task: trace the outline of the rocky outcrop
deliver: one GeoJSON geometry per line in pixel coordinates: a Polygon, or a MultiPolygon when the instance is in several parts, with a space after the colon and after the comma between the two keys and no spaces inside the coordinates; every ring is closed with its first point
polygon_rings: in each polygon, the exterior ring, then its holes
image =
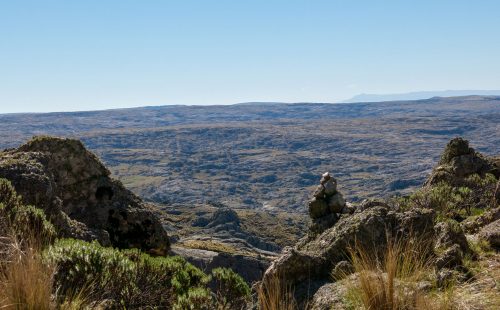
{"type": "MultiPolygon", "coordinates": [[[[337,219],[329,223],[330,227],[323,226],[322,233],[315,229],[316,234],[303,238],[295,247],[285,249],[280,257],[276,259],[266,271],[262,281],[267,281],[273,277],[280,276],[288,284],[296,287],[296,292],[303,292],[305,288],[320,287],[319,283],[331,282],[332,271],[342,262],[348,261],[348,249],[354,245],[376,251],[383,248],[387,244],[388,236],[399,237],[415,235],[425,238],[431,238],[434,234],[433,222],[434,212],[427,209],[421,209],[404,212],[397,212],[380,202],[365,202],[364,210],[357,211],[352,207],[343,202],[341,208],[334,207],[325,209],[324,204],[337,193],[335,189],[326,194],[327,188],[323,185],[333,178],[328,178],[329,174],[324,174],[322,180],[322,187],[318,187],[314,194],[314,198],[309,206],[309,211],[313,221],[334,215],[337,219]],[[349,212],[344,212],[345,208],[349,208],[349,212]]],[[[309,291],[304,296],[296,296],[301,303],[306,296],[312,296],[314,292],[309,291]]],[[[314,222],[313,226],[318,222],[314,222]]]]}
{"type": "Polygon", "coordinates": [[[332,283],[329,283],[322,286],[316,291],[311,300],[310,304],[307,309],[316,310],[329,310],[333,309],[338,310],[344,310],[349,308],[345,303],[345,296],[348,290],[347,286],[342,283],[336,282],[332,283]]]}
{"type": "Polygon", "coordinates": [[[159,220],[145,203],[116,180],[112,179],[109,172],[95,155],[88,151],[79,140],[48,137],[36,137],[16,149],[4,151],[0,156],[0,177],[9,179],[26,204],[31,204],[43,209],[58,229],[61,236],[78,238],[86,240],[97,240],[104,245],[111,245],[121,248],[138,248],[155,254],[165,254],[169,247],[169,239],[159,220]]]}
{"type": "Polygon", "coordinates": [[[438,166],[434,168],[431,175],[425,183],[426,186],[431,186],[443,181],[454,186],[460,186],[465,178],[470,175],[477,174],[483,177],[488,173],[494,174],[497,179],[500,177],[500,168],[494,160],[487,158],[469,146],[469,141],[459,137],[451,140],[447,145],[440,159],[438,166]]]}
{"type": "Polygon", "coordinates": [[[474,253],[470,248],[465,235],[459,223],[450,220],[446,222],[441,222],[435,225],[434,252],[437,256],[435,260],[437,278],[439,279],[441,274],[447,274],[446,269],[455,269],[459,271],[467,272],[463,266],[463,258],[467,255],[470,257],[474,257],[474,253]]]}

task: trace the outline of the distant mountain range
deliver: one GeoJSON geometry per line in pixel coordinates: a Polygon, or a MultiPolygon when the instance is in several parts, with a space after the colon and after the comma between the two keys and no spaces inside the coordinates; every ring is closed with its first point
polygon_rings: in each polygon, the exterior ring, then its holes
{"type": "Polygon", "coordinates": [[[500,95],[500,90],[447,90],[443,91],[426,91],[414,92],[395,94],[360,94],[341,102],[346,103],[369,102],[396,101],[417,100],[428,99],[434,97],[442,97],[465,96],[475,95],[486,96],[496,96],[500,95]]]}

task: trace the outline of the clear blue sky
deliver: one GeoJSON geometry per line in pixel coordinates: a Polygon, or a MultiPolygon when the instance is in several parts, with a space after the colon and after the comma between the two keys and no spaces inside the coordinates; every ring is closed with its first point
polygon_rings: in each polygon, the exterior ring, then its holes
{"type": "Polygon", "coordinates": [[[301,101],[336,102],[359,93],[393,93],[426,90],[465,89],[500,89],[500,1],[420,0],[379,1],[251,0],[176,1],[116,0],[45,1],[0,0],[0,113],[27,111],[61,111],[172,104],[226,104],[250,101],[301,101]]]}

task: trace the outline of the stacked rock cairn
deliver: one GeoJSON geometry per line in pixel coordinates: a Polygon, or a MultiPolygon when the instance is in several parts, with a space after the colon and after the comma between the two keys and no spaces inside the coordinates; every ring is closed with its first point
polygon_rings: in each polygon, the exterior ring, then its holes
{"type": "Polygon", "coordinates": [[[351,214],[355,211],[352,206],[346,202],[342,194],[337,189],[337,181],[329,172],[325,172],[320,180],[320,184],[316,189],[311,200],[308,202],[309,214],[312,220],[312,224],[310,227],[310,234],[316,235],[333,226],[338,220],[341,214],[351,214]]]}

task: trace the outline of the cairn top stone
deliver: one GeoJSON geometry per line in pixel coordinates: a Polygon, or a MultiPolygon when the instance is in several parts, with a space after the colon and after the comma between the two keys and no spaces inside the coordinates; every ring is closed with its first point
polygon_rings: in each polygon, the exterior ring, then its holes
{"type": "Polygon", "coordinates": [[[320,182],[323,186],[327,181],[331,179],[332,177],[329,172],[326,172],[322,174],[322,177],[320,181],[320,182]]]}

